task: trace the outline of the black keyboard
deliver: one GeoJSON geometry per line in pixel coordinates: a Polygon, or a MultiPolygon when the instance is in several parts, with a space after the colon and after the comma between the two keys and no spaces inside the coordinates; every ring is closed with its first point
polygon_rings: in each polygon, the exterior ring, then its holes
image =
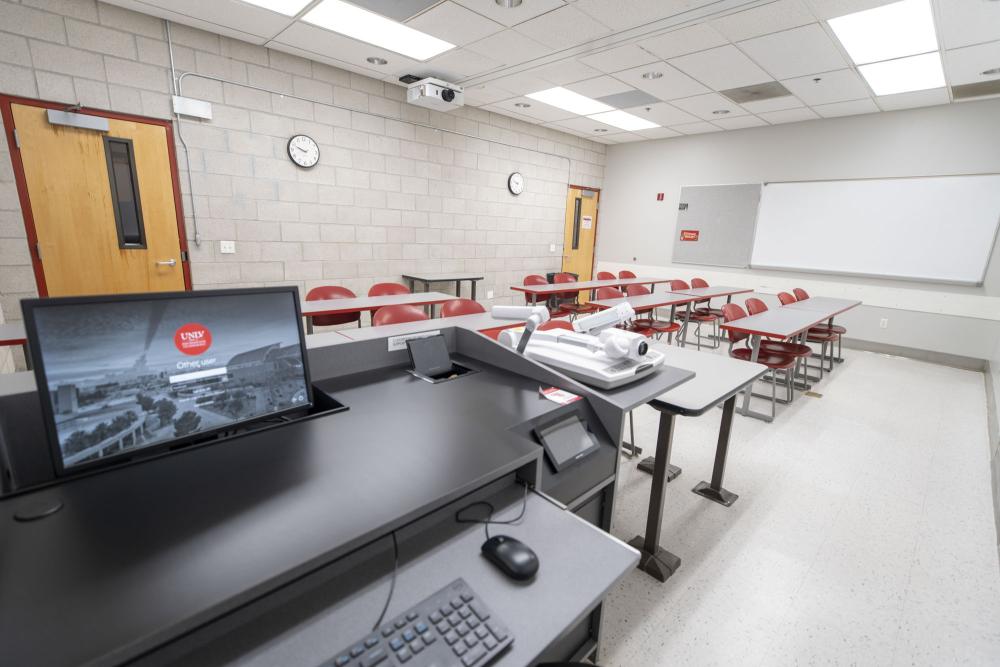
{"type": "Polygon", "coordinates": [[[405,612],[383,624],[380,630],[363,637],[325,663],[320,667],[425,667],[483,667],[490,663],[512,644],[513,638],[507,628],[490,611],[460,577],[447,586],[405,612]]]}

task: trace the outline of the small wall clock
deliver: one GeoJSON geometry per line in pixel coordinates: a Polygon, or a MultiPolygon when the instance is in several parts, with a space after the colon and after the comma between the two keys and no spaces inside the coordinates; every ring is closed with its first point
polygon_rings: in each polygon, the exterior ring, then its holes
{"type": "Polygon", "coordinates": [[[295,135],[289,139],[287,146],[287,151],[290,158],[296,165],[305,168],[310,168],[314,166],[318,163],[320,155],[319,148],[316,142],[310,137],[306,135],[295,135]]]}
{"type": "Polygon", "coordinates": [[[512,172],[509,177],[507,185],[510,193],[516,196],[521,194],[524,190],[525,183],[523,175],[519,172],[512,172]]]}

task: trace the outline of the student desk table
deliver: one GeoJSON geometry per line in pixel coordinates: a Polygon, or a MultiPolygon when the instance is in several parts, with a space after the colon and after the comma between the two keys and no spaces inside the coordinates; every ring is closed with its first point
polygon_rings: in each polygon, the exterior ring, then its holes
{"type": "Polygon", "coordinates": [[[29,370],[31,369],[31,360],[28,352],[26,335],[23,323],[19,322],[0,324],[0,346],[21,346],[24,354],[25,361],[29,370]]]}
{"type": "Polygon", "coordinates": [[[590,302],[601,309],[613,308],[622,303],[628,303],[637,313],[646,310],[669,306],[671,306],[670,321],[675,319],[677,305],[686,305],[685,318],[677,338],[679,346],[684,347],[683,339],[690,316],[692,303],[698,301],[697,297],[671,292],[664,293],[656,293],[612,299],[597,300],[590,302]]]}
{"type": "Polygon", "coordinates": [[[368,340],[434,331],[439,329],[453,326],[480,332],[487,334],[505,329],[524,325],[525,320],[498,319],[487,313],[476,313],[472,314],[424,320],[374,327],[344,329],[336,332],[350,340],[368,340]]]}
{"type": "Polygon", "coordinates": [[[709,354],[657,344],[656,348],[666,355],[664,363],[669,366],[695,372],[693,378],[650,401],[649,405],[660,413],[656,455],[643,461],[639,467],[653,474],[645,536],[637,536],[628,542],[641,552],[639,568],[660,581],[666,581],[680,565],[681,559],[659,546],[664,499],[676,416],[699,416],[723,402],[723,412],[711,482],[702,481],[694,487],[693,492],[728,507],[739,497],[722,486],[737,393],[768,371],[765,366],[714,354],[709,354]]]}
{"type": "MultiPolygon", "coordinates": [[[[828,315],[827,324],[832,326],[834,322],[834,318],[842,313],[861,305],[861,301],[857,300],[834,298],[817,296],[794,302],[782,307],[800,310],[809,310],[826,313],[828,315]]],[[[841,357],[840,341],[838,337],[838,347],[837,356],[833,359],[839,363],[843,361],[841,357]]]]}
{"type": "Polygon", "coordinates": [[[660,278],[628,278],[630,279],[597,280],[539,285],[517,285],[510,287],[514,291],[522,292],[531,296],[531,304],[535,305],[539,296],[547,297],[562,293],[590,291],[592,299],[595,290],[601,287],[620,287],[630,285],[651,285],[651,290],[655,290],[655,284],[668,283],[672,279],[660,278]]]}
{"type": "Polygon", "coordinates": [[[424,274],[420,275],[404,274],[401,278],[408,282],[411,291],[415,291],[415,287],[416,283],[421,283],[425,292],[429,291],[431,283],[436,283],[455,282],[455,297],[461,297],[461,283],[466,281],[470,283],[471,300],[476,300],[477,282],[483,280],[485,276],[474,274],[424,274]]]}
{"type": "Polygon", "coordinates": [[[671,290],[672,293],[688,295],[698,297],[699,300],[708,299],[725,296],[727,299],[727,303],[731,301],[733,295],[754,292],[749,288],[725,286],[709,286],[711,287],[692,288],[684,290],[671,290]]]}
{"type": "Polygon", "coordinates": [[[313,333],[312,317],[324,315],[358,313],[365,311],[374,311],[385,306],[398,305],[431,306],[442,303],[455,299],[455,296],[437,292],[425,292],[421,293],[392,295],[382,296],[306,301],[302,303],[302,314],[306,319],[307,333],[313,333]]]}

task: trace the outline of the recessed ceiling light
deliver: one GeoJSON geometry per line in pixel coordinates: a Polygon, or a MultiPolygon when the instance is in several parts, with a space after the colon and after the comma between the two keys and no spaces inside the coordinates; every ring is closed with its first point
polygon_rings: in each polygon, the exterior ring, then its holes
{"type": "Polygon", "coordinates": [[[562,87],[556,87],[549,89],[529,94],[525,97],[580,115],[587,115],[614,110],[612,107],[562,87]]]}
{"type": "Polygon", "coordinates": [[[595,128],[593,131],[596,133],[606,133],[607,131],[607,129],[603,128],[595,128]]]}
{"type": "Polygon", "coordinates": [[[312,0],[243,0],[244,2],[288,16],[293,16],[299,13],[312,0]]]}
{"type": "Polygon", "coordinates": [[[855,63],[859,65],[935,51],[938,46],[930,0],[904,0],[894,3],[828,20],[828,23],[855,63]]]}
{"type": "Polygon", "coordinates": [[[339,0],[324,0],[305,15],[302,20],[312,24],[401,54],[414,59],[423,61],[454,48],[455,45],[376,14],[339,0]]]}
{"type": "Polygon", "coordinates": [[[522,4],[522,0],[495,0],[496,4],[504,8],[512,8],[520,6],[522,4]]]}
{"type": "Polygon", "coordinates": [[[530,108],[532,104],[521,102],[516,102],[513,106],[520,108],[530,108]]]}
{"type": "Polygon", "coordinates": [[[650,80],[662,78],[663,73],[658,71],[649,71],[651,72],[646,72],[642,74],[642,79],[650,80]]]}
{"type": "Polygon", "coordinates": [[[591,119],[625,130],[631,131],[655,128],[660,126],[655,123],[620,110],[614,110],[608,112],[587,116],[591,119]]]}
{"type": "Polygon", "coordinates": [[[989,76],[996,75],[1000,74],[1000,67],[996,67],[982,71],[980,75],[989,76]]]}
{"type": "Polygon", "coordinates": [[[721,109],[719,110],[714,110],[712,113],[715,115],[722,115],[729,114],[731,110],[721,109]]]}
{"type": "Polygon", "coordinates": [[[864,65],[858,68],[876,95],[879,96],[944,87],[945,81],[940,55],[936,52],[864,65]]]}
{"type": "Polygon", "coordinates": [[[385,59],[380,57],[373,56],[366,58],[366,61],[371,64],[381,66],[385,65],[389,62],[385,59]]]}

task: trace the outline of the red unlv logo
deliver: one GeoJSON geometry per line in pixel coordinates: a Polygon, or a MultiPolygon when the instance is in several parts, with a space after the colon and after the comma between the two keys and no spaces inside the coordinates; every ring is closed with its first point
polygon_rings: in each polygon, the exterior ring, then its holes
{"type": "Polygon", "coordinates": [[[174,339],[175,346],[183,353],[189,355],[198,355],[208,350],[212,342],[211,332],[204,326],[198,323],[191,322],[182,326],[175,332],[174,339]]]}

